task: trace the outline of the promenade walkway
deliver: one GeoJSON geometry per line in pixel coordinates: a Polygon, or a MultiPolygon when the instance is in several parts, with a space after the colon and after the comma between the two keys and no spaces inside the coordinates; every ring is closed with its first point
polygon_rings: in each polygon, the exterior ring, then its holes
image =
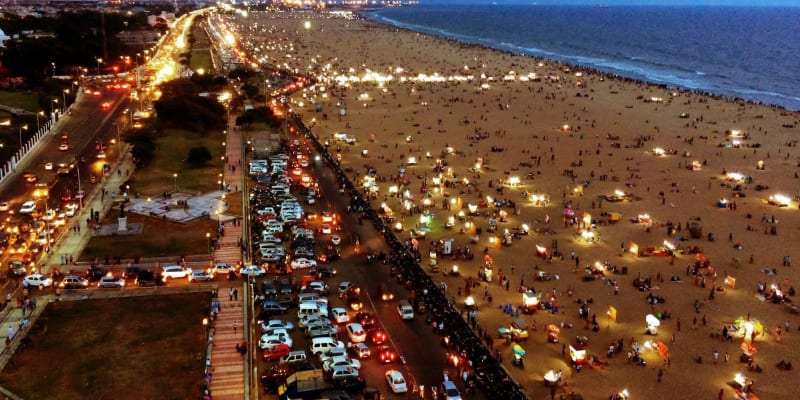
{"type": "Polygon", "coordinates": [[[243,400],[245,396],[245,355],[238,352],[236,347],[245,341],[244,320],[245,316],[243,307],[245,294],[243,286],[234,286],[231,290],[236,289],[238,294],[234,300],[229,292],[221,290],[219,294],[220,310],[214,323],[214,328],[210,360],[211,360],[211,379],[210,383],[211,395],[214,400],[243,400]]]}
{"type": "MultiPolygon", "coordinates": [[[[245,377],[247,373],[246,356],[237,352],[237,344],[246,344],[246,333],[243,329],[247,321],[244,308],[246,292],[244,285],[235,288],[238,294],[235,299],[231,298],[230,292],[219,292],[219,299],[221,303],[221,310],[217,317],[211,353],[212,377],[210,384],[211,394],[215,400],[241,400],[246,397],[245,377]]],[[[241,242],[243,229],[241,215],[226,215],[220,217],[221,228],[214,255],[214,261],[234,265],[240,264],[242,260],[241,242]]],[[[242,137],[233,120],[229,120],[226,142],[227,154],[227,162],[223,177],[225,184],[231,188],[228,194],[240,193],[243,169],[241,163],[242,137]]]]}
{"type": "MultiPolygon", "coordinates": [[[[222,235],[218,239],[214,255],[215,262],[220,262],[232,265],[236,265],[242,262],[242,250],[243,230],[242,215],[233,215],[225,214],[220,217],[222,235]]],[[[244,168],[245,160],[242,160],[242,131],[235,126],[235,119],[229,120],[226,141],[226,151],[227,161],[223,179],[229,190],[227,198],[231,198],[233,194],[243,193],[242,179],[244,168]]]]}

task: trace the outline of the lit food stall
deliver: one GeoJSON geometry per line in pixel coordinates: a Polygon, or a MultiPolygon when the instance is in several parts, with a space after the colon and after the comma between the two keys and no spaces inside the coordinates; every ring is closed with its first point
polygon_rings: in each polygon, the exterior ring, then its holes
{"type": "Polygon", "coordinates": [[[515,344],[512,348],[513,354],[512,364],[518,366],[523,367],[523,358],[526,354],[526,351],[519,344],[515,344]]]}
{"type": "Polygon", "coordinates": [[[663,148],[659,147],[657,147],[652,150],[652,154],[655,156],[660,157],[665,155],[666,153],[666,152],[663,148]]]}
{"type": "Polygon", "coordinates": [[[701,171],[702,169],[702,164],[700,161],[696,160],[695,160],[691,162],[691,163],[690,169],[693,171],[701,171]]]}
{"type": "Polygon", "coordinates": [[[779,207],[787,207],[791,204],[791,199],[789,197],[782,194],[776,194],[768,197],[768,204],[779,207]]]}
{"type": "Polygon", "coordinates": [[[561,379],[562,379],[562,374],[560,370],[557,374],[553,369],[550,370],[544,374],[543,379],[544,377],[545,386],[557,386],[561,379]]]}
{"type": "Polygon", "coordinates": [[[560,339],[560,328],[554,324],[548,324],[547,329],[547,341],[551,343],[558,343],[560,339]]]}
{"type": "Polygon", "coordinates": [[[522,305],[524,313],[530,314],[536,311],[539,307],[540,300],[537,293],[532,290],[526,290],[522,295],[522,305]]]}
{"type": "Polygon", "coordinates": [[[586,351],[583,346],[579,345],[575,345],[579,347],[577,348],[570,344],[569,349],[570,358],[574,365],[581,365],[585,364],[586,360],[586,351]]]}
{"type": "Polygon", "coordinates": [[[658,327],[660,326],[660,321],[657,317],[652,314],[648,314],[645,319],[647,326],[645,334],[652,335],[657,335],[658,331],[658,327]]]}
{"type": "Polygon", "coordinates": [[[729,203],[729,200],[725,198],[720,198],[716,203],[716,207],[719,208],[727,208],[729,203]]]}

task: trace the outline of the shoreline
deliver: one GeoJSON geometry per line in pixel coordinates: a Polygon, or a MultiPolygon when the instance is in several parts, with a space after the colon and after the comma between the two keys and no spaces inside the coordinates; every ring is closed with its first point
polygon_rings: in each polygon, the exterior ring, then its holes
{"type": "Polygon", "coordinates": [[[794,113],[800,112],[800,108],[795,110],[782,105],[751,100],[744,97],[732,96],[701,89],[693,89],[673,84],[650,81],[644,78],[631,77],[625,75],[607,71],[591,66],[548,58],[540,55],[514,51],[500,47],[493,47],[489,45],[460,39],[437,33],[417,31],[411,28],[392,24],[392,21],[382,21],[368,17],[364,14],[376,11],[354,11],[363,21],[375,24],[390,29],[398,29],[414,34],[421,34],[446,40],[470,46],[476,46],[490,50],[504,53],[515,56],[531,58],[538,61],[552,64],[578,71],[586,72],[604,76],[609,79],[615,79],[654,86],[665,90],[678,91],[683,93],[714,98],[718,100],[728,101],[745,105],[763,106],[783,110],[794,113]]]}

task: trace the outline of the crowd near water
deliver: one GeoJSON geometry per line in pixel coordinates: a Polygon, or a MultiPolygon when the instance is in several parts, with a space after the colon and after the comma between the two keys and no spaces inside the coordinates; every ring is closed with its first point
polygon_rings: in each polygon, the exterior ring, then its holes
{"type": "Polygon", "coordinates": [[[407,29],[507,51],[550,59],[629,78],[705,93],[781,106],[793,110],[800,110],[800,98],[796,92],[800,79],[796,73],[800,68],[800,41],[795,40],[800,8],[754,7],[666,7],[648,6],[626,7],[511,5],[458,5],[425,4],[415,7],[382,9],[366,15],[369,19],[407,29]]]}

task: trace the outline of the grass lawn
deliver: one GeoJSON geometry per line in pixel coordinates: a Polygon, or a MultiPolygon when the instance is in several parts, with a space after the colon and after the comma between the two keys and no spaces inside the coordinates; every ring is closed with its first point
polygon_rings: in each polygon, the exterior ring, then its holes
{"type": "Polygon", "coordinates": [[[210,50],[210,41],[204,30],[195,25],[192,31],[192,35],[196,41],[192,45],[190,65],[189,66],[193,71],[197,71],[201,69],[205,71],[205,73],[210,73],[212,67],[210,50]]]}
{"type": "Polygon", "coordinates": [[[26,400],[47,399],[174,399],[179,400],[200,398],[204,359],[204,331],[201,322],[210,310],[210,293],[191,293],[184,294],[61,302],[51,303],[28,334],[33,344],[18,351],[0,375],[0,384],[26,400]]]}
{"type": "MultiPolygon", "coordinates": [[[[186,224],[177,223],[147,216],[126,212],[128,224],[143,223],[143,233],[139,235],[128,235],[92,237],[80,256],[79,261],[90,261],[96,258],[103,259],[107,257],[157,257],[204,254],[208,253],[208,242],[205,236],[207,232],[214,235],[217,228],[217,221],[213,219],[199,219],[186,224]]],[[[116,221],[119,215],[119,210],[115,208],[108,213],[105,222],[116,221]]]]}
{"type": "Polygon", "coordinates": [[[36,112],[42,108],[38,103],[38,96],[35,92],[13,91],[0,90],[0,105],[23,109],[32,112],[36,112]]]}
{"type": "Polygon", "coordinates": [[[223,164],[221,158],[224,154],[224,149],[222,145],[224,138],[223,132],[202,134],[173,129],[168,129],[156,141],[158,149],[152,162],[145,168],[136,170],[132,180],[132,184],[137,192],[147,195],[158,195],[164,192],[170,192],[175,190],[176,181],[174,174],[178,173],[177,180],[178,191],[203,192],[217,190],[218,175],[222,172],[223,164]],[[194,168],[185,162],[190,148],[204,146],[210,151],[212,158],[204,167],[194,168]]]}

